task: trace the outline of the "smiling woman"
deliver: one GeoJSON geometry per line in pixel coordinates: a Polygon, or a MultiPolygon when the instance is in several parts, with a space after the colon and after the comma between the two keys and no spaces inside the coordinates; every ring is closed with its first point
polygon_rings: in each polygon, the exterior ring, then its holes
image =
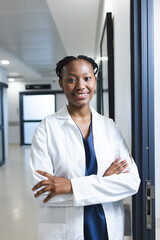
{"type": "Polygon", "coordinates": [[[94,109],[89,106],[94,93],[96,82],[96,75],[98,67],[94,60],[86,56],[81,55],[76,58],[71,56],[63,59],[57,64],[56,72],[59,78],[60,87],[64,90],[65,95],[68,101],[68,105],[55,114],[47,117],[40,123],[35,132],[32,143],[30,158],[31,168],[33,179],[33,187],[34,195],[39,204],[39,239],[44,240],[60,239],[73,240],[78,239],[93,240],[106,239],[122,240],[124,236],[124,215],[122,199],[134,194],[138,191],[140,181],[137,168],[129,152],[124,139],[119,130],[112,120],[97,113],[94,109]]]}
{"type": "MultiPolygon", "coordinates": [[[[59,81],[60,86],[64,91],[69,103],[69,111],[72,111],[72,107],[76,106],[88,108],[89,107],[89,103],[93,96],[95,88],[96,80],[95,74],[94,72],[94,68],[98,69],[98,67],[96,64],[92,65],[91,60],[89,61],[86,60],[86,57],[82,58],[84,56],[78,56],[78,58],[73,61],[72,59],[72,64],[68,64],[71,60],[70,56],[66,58],[66,61],[69,61],[61,70],[59,81]]],[[[58,65],[56,71],[58,72],[58,65]]]]}

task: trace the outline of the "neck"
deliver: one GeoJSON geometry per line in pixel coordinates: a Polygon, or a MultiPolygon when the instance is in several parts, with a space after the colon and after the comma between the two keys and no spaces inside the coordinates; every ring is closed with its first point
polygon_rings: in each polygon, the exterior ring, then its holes
{"type": "Polygon", "coordinates": [[[91,111],[89,105],[82,107],[77,108],[77,107],[69,105],[67,106],[69,113],[73,119],[76,119],[80,121],[83,120],[90,120],[91,118],[91,111]]]}

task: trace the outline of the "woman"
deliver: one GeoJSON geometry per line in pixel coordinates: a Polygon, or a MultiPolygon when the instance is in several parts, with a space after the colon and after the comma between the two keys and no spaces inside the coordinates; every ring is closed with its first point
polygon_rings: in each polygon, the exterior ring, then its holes
{"type": "Polygon", "coordinates": [[[31,167],[33,179],[33,186],[34,195],[39,203],[39,239],[44,240],[59,240],[63,239],[68,240],[76,240],[80,239],[91,240],[122,240],[124,236],[124,222],[123,199],[134,194],[138,191],[140,181],[136,165],[129,153],[125,142],[119,130],[112,120],[105,117],[99,114],[89,105],[94,93],[96,82],[96,75],[98,67],[94,60],[85,56],[81,55],[77,57],[67,57],[61,60],[57,65],[56,72],[59,78],[59,83],[65,94],[68,100],[68,105],[55,114],[47,117],[40,123],[35,132],[32,143],[31,154],[31,167]]]}

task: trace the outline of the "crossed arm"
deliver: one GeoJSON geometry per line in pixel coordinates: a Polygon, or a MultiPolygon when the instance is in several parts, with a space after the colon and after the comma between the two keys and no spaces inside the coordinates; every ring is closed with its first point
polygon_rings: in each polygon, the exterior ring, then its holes
{"type": "MultiPolygon", "coordinates": [[[[33,196],[36,198],[46,192],[50,192],[49,193],[45,199],[44,198],[43,203],[45,203],[55,196],[61,194],[68,194],[73,193],[71,181],[70,179],[58,177],[54,176],[49,173],[43,171],[37,170],[36,171],[37,173],[47,178],[47,180],[45,180],[41,181],[32,188],[32,191],[36,191],[37,190],[36,194],[33,196]]],[[[104,177],[113,175],[113,174],[128,173],[128,170],[125,171],[125,170],[128,166],[128,164],[126,160],[120,161],[120,158],[119,158],[115,160],[105,172],[103,176],[104,177]]]]}

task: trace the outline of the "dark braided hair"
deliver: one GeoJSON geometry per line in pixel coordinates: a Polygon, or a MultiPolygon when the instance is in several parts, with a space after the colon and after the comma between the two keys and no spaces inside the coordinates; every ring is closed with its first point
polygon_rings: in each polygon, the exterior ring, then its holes
{"type": "Polygon", "coordinates": [[[57,76],[61,79],[62,75],[62,71],[64,66],[68,64],[72,61],[76,60],[77,59],[82,59],[87,61],[92,64],[93,69],[94,73],[95,76],[98,71],[98,66],[96,62],[91,58],[84,55],[80,55],[76,57],[72,56],[68,56],[59,61],[56,65],[56,70],[55,68],[57,76]]]}

